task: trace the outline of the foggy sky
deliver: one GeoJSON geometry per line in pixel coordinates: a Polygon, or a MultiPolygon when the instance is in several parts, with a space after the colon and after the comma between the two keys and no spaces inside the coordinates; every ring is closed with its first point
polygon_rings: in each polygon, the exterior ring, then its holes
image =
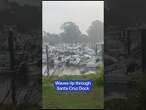
{"type": "Polygon", "coordinates": [[[43,19],[42,17],[43,23],[42,21],[43,27],[43,31],[49,32],[52,33],[56,33],[56,34],[61,32],[60,28],[61,24],[62,24],[67,21],[71,21],[76,23],[79,26],[82,33],[86,33],[86,31],[90,25],[92,21],[97,20],[99,20],[103,22],[103,14],[104,16],[103,9],[103,1],[43,1],[42,6],[43,4],[42,8],[43,12],[42,13],[43,19]]]}

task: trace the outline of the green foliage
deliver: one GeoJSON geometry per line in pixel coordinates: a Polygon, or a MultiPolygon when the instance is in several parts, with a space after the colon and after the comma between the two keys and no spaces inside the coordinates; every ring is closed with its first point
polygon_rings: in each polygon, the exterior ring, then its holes
{"type": "Polygon", "coordinates": [[[30,105],[23,105],[25,104],[17,105],[18,106],[11,104],[0,104],[0,110],[40,110],[41,107],[37,105],[32,105],[34,104],[30,105]]]}
{"type": "Polygon", "coordinates": [[[138,78],[138,76],[136,81],[135,79],[135,84],[134,88],[135,88],[133,92],[135,94],[133,95],[129,95],[127,99],[114,99],[106,101],[105,100],[105,105],[108,110],[146,110],[146,75],[142,75],[142,76],[138,78]]]}
{"type": "Polygon", "coordinates": [[[95,81],[96,84],[94,85],[103,86],[104,84],[104,66],[102,65],[101,64],[97,70],[97,77],[95,81]]]}
{"type": "Polygon", "coordinates": [[[103,85],[102,87],[103,81],[103,66],[101,65],[97,71],[97,74],[81,75],[75,75],[67,76],[69,75],[59,76],[54,76],[48,77],[50,76],[43,77],[43,108],[60,109],[58,108],[69,109],[97,109],[97,108],[101,109],[103,108],[104,96],[103,85]],[[83,92],[69,92],[71,93],[64,92],[58,93],[60,92],[56,92],[53,86],[53,81],[58,79],[61,80],[94,80],[94,85],[93,90],[94,91],[85,93],[83,92]]]}

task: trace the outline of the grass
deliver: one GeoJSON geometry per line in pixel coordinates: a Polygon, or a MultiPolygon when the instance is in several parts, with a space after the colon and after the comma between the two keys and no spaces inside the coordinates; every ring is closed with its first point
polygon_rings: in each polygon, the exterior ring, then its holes
{"type": "MultiPolygon", "coordinates": [[[[102,77],[104,76],[97,74],[92,74],[88,75],[81,75],[63,76],[59,77],[57,76],[47,77],[43,77],[43,108],[56,109],[101,109],[103,108],[104,98],[103,82],[102,77]],[[57,80],[55,79],[59,79],[61,80],[65,79],[70,80],[77,80],[81,79],[86,80],[92,80],[94,81],[94,85],[93,90],[92,92],[86,92],[88,93],[82,92],[56,92],[53,86],[53,80],[57,80]]],[[[102,73],[100,68],[100,74],[102,73]]],[[[99,74],[99,71],[98,72],[99,74]]]]}
{"type": "Polygon", "coordinates": [[[36,105],[26,105],[22,104],[20,105],[6,104],[0,104],[0,110],[40,110],[40,106],[36,105]]]}
{"type": "Polygon", "coordinates": [[[113,99],[105,101],[105,105],[106,109],[111,110],[146,110],[146,76],[144,73],[141,77],[140,74],[135,74],[134,77],[132,75],[132,81],[134,78],[134,81],[136,81],[134,85],[133,86],[134,91],[131,91],[131,94],[127,96],[127,99],[113,99]]]}

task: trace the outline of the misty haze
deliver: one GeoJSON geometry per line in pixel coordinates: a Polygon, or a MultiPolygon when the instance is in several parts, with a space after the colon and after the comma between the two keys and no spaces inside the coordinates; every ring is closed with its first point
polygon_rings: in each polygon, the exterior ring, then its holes
{"type": "Polygon", "coordinates": [[[62,75],[66,74],[71,75],[77,74],[76,75],[88,73],[93,73],[95,72],[98,65],[102,64],[102,58],[103,36],[103,2],[55,2],[51,1],[53,2],[43,2],[43,75],[53,74],[56,75],[62,75]],[[47,63],[48,65],[48,70],[47,67],[47,63]],[[48,54],[45,53],[48,52],[48,54]],[[48,64],[47,62],[48,59],[48,64]]]}
{"type": "Polygon", "coordinates": [[[104,95],[103,88],[103,69],[104,71],[103,62],[103,43],[104,45],[103,38],[103,7],[104,1],[44,1],[42,9],[43,16],[42,23],[43,23],[42,30],[43,37],[42,54],[42,70],[43,78],[42,82],[43,86],[43,108],[51,108],[55,109],[57,108],[66,109],[70,108],[71,109],[80,109],[87,108],[92,109],[103,108],[103,93],[104,95]],[[88,93],[80,92],[77,93],[73,92],[67,92],[67,93],[55,91],[54,85],[53,84],[54,80],[93,80],[93,86],[92,91],[88,93]]]}

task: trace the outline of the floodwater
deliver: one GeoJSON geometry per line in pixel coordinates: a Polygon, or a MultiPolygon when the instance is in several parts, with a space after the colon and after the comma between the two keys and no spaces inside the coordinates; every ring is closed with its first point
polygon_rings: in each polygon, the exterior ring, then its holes
{"type": "Polygon", "coordinates": [[[59,68],[55,67],[50,69],[49,72],[49,74],[47,74],[47,67],[45,64],[42,69],[43,75],[43,76],[52,75],[62,76],[65,75],[80,75],[95,74],[97,69],[98,68],[94,68],[80,67],[72,67],[74,66],[68,67],[63,65],[63,66],[59,68]]]}

